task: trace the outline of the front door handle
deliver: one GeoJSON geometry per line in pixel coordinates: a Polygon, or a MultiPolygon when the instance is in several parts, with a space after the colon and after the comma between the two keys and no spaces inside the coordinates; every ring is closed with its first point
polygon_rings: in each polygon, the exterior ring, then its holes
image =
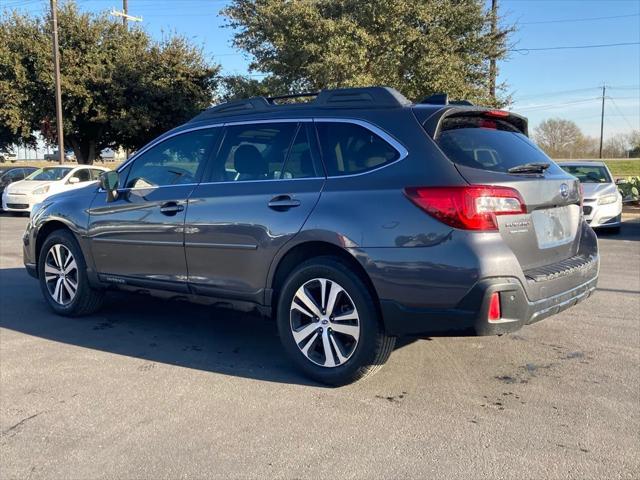
{"type": "Polygon", "coordinates": [[[184,211],[184,206],[180,205],[175,202],[167,202],[160,207],[160,212],[165,215],[169,216],[173,216],[180,212],[184,211]]]}
{"type": "Polygon", "coordinates": [[[298,200],[293,198],[289,195],[279,195],[274,197],[270,200],[268,204],[269,208],[273,209],[277,211],[282,211],[299,206],[302,203],[298,200]]]}

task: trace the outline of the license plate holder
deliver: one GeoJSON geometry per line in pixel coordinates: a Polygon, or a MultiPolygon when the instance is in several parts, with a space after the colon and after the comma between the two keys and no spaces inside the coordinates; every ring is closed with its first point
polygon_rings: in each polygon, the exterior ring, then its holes
{"type": "Polygon", "coordinates": [[[540,249],[552,248],[572,242],[575,237],[580,216],[580,208],[577,204],[558,207],[534,211],[531,215],[538,245],[540,249]]]}

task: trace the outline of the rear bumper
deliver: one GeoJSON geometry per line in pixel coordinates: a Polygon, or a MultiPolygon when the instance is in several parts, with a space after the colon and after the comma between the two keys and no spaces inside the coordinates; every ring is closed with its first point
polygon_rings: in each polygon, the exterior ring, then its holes
{"type": "Polygon", "coordinates": [[[567,309],[589,297],[597,286],[597,264],[594,275],[575,286],[576,277],[567,278],[567,284],[574,283],[571,287],[560,293],[534,301],[529,300],[520,281],[515,278],[492,278],[479,281],[464,298],[455,309],[431,309],[407,307],[394,301],[381,300],[382,313],[387,333],[394,336],[407,335],[497,335],[515,331],[528,324],[534,323],[567,309]],[[488,322],[489,299],[495,291],[500,295],[502,318],[495,322],[488,322]]]}

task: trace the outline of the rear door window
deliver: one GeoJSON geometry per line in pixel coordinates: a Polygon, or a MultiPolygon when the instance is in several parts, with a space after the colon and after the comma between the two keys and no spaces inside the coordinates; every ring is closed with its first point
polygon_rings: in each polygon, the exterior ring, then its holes
{"type": "MultiPolygon", "coordinates": [[[[273,180],[280,179],[283,172],[283,167],[299,125],[295,122],[275,122],[273,123],[260,123],[228,126],[218,155],[217,155],[210,181],[219,182],[273,180]]],[[[290,174],[303,174],[299,170],[290,174]]]]}
{"type": "Polygon", "coordinates": [[[307,125],[301,124],[298,129],[296,136],[290,149],[281,174],[281,179],[310,178],[321,176],[320,168],[315,164],[309,139],[307,125]]]}
{"type": "Polygon", "coordinates": [[[323,160],[329,176],[341,176],[366,172],[381,167],[397,160],[400,156],[399,152],[392,146],[375,133],[360,125],[340,122],[316,122],[323,160]]]}
{"type": "Polygon", "coordinates": [[[525,135],[509,122],[498,118],[488,118],[477,114],[472,116],[466,115],[448,117],[444,119],[436,139],[437,144],[450,160],[459,165],[498,172],[507,172],[510,168],[527,163],[552,163],[548,156],[540,149],[525,135]]]}
{"type": "Polygon", "coordinates": [[[83,168],[84,169],[79,169],[74,172],[71,178],[77,178],[79,183],[86,182],[91,180],[91,174],[89,169],[83,168]]]}

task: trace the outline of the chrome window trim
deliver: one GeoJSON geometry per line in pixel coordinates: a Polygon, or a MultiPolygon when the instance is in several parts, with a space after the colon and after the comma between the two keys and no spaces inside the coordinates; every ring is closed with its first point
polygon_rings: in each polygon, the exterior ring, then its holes
{"type": "MultiPolygon", "coordinates": [[[[350,118],[318,117],[307,117],[303,118],[284,118],[264,120],[250,120],[218,123],[198,126],[176,132],[146,146],[134,155],[116,170],[119,173],[126,168],[141,155],[150,149],[163,142],[178,135],[204,129],[221,128],[231,126],[257,124],[278,123],[348,123],[358,125],[377,135],[393,147],[400,156],[395,160],[373,169],[351,174],[285,179],[274,179],[252,180],[237,182],[223,181],[194,183],[170,185],[164,185],[153,187],[154,189],[172,187],[207,185],[218,184],[230,184],[237,183],[242,184],[264,182],[310,180],[344,178],[354,177],[372,173],[395,164],[408,156],[408,150],[393,136],[381,128],[365,120],[350,118]]],[[[140,188],[124,188],[117,191],[145,190],[150,187],[142,187],[140,188]]],[[[104,192],[100,187],[99,191],[104,192]]]]}

